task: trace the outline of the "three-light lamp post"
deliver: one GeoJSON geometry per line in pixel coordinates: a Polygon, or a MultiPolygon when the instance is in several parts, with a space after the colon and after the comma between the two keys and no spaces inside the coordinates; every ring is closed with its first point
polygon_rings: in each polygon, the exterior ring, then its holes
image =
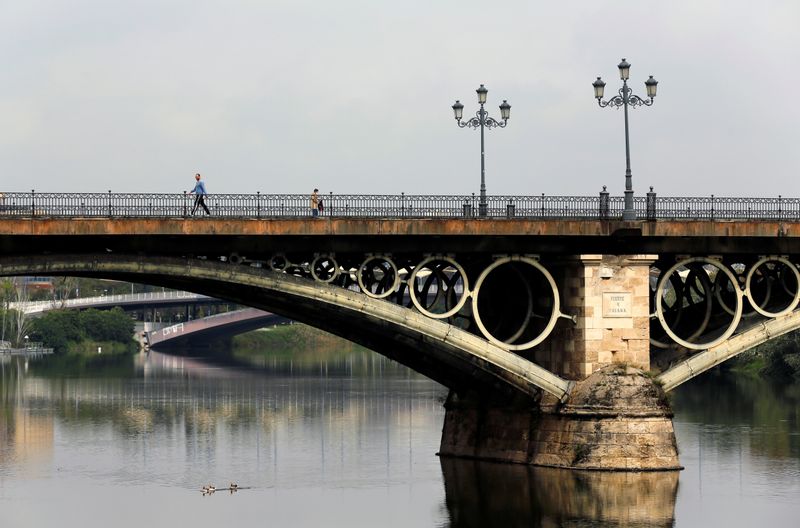
{"type": "Polygon", "coordinates": [[[632,91],[626,83],[629,78],[630,64],[623,58],[618,67],[623,86],[615,96],[606,101],[603,100],[605,82],[599,77],[592,83],[594,88],[594,95],[600,107],[624,108],[626,166],[623,220],[628,221],[636,220],[636,215],[633,204],[633,191],[630,158],[628,112],[628,107],[649,106],[653,104],[658,82],[651,75],[645,82],[647,100],[631,93],[632,91]]]}
{"type": "Polygon", "coordinates": [[[476,114],[476,116],[462,122],[464,104],[463,106],[458,99],[452,107],[457,124],[461,128],[480,128],[481,174],[479,213],[480,216],[486,216],[488,211],[488,206],[486,196],[485,171],[484,128],[491,129],[496,127],[505,128],[510,117],[510,110],[511,106],[506,100],[499,106],[502,122],[488,116],[488,112],[483,108],[486,101],[488,90],[482,83],[476,91],[480,107],[476,114]]]}

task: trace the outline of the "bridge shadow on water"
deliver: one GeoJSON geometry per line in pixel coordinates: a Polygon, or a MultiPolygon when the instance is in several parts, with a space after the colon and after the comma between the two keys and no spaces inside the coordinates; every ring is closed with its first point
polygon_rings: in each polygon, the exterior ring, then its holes
{"type": "Polygon", "coordinates": [[[441,463],[445,486],[446,504],[452,528],[496,526],[512,527],[611,526],[673,527],[679,476],[679,472],[612,472],[578,471],[447,458],[442,458],[441,463]]]}
{"type": "Polygon", "coordinates": [[[313,377],[364,377],[388,375],[423,379],[427,378],[374,352],[356,347],[351,347],[339,350],[321,348],[312,350],[288,349],[266,352],[239,351],[221,348],[192,349],[161,351],[154,349],[136,356],[135,363],[136,370],[152,376],[169,375],[179,372],[185,375],[201,378],[237,377],[242,378],[277,378],[306,376],[313,377]]]}

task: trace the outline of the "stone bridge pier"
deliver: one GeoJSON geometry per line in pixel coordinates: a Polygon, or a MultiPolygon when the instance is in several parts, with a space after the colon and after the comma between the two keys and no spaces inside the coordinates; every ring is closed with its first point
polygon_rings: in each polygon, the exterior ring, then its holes
{"type": "Polygon", "coordinates": [[[451,391],[447,401],[440,455],[465,457],[566,468],[616,470],[680,470],[670,407],[663,388],[650,374],[651,267],[657,255],[596,255],[592,254],[566,259],[553,265],[553,275],[559,285],[562,311],[574,316],[574,324],[559,324],[548,340],[527,352],[529,359],[573,383],[571,390],[561,401],[545,392],[539,399],[497,402],[491,395],[467,391],[451,391]]]}

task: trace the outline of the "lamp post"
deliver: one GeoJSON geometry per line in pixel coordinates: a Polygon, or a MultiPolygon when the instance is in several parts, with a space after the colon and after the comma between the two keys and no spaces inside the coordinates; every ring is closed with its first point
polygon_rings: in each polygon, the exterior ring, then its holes
{"type": "Polygon", "coordinates": [[[481,182],[480,189],[479,216],[486,216],[488,209],[486,198],[485,171],[484,132],[484,128],[490,129],[495,127],[504,128],[510,116],[510,106],[505,99],[499,107],[500,109],[502,122],[498,121],[493,118],[488,116],[488,112],[483,108],[486,101],[488,91],[482,83],[476,91],[480,108],[476,113],[476,116],[462,122],[463,110],[463,106],[458,99],[452,107],[457,124],[461,128],[480,128],[481,150],[481,182]]]}
{"type": "Polygon", "coordinates": [[[624,111],[626,159],[626,167],[624,201],[623,220],[630,221],[637,219],[633,204],[633,193],[630,163],[629,131],[628,118],[628,107],[649,106],[653,104],[658,82],[651,76],[645,81],[646,91],[648,99],[643,99],[637,95],[633,95],[627,84],[629,76],[630,65],[624,57],[618,66],[623,85],[618,94],[607,101],[602,101],[605,83],[599,76],[593,83],[594,95],[601,108],[610,107],[616,108],[623,107],[624,111]]]}

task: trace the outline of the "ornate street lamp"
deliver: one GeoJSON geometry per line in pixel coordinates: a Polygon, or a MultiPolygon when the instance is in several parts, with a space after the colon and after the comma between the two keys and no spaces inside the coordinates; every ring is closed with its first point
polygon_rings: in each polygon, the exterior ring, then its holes
{"type": "Polygon", "coordinates": [[[644,99],[631,93],[631,89],[626,85],[629,78],[630,65],[624,57],[618,67],[623,85],[618,94],[607,101],[602,101],[605,84],[599,76],[593,83],[594,95],[600,107],[624,108],[626,163],[625,187],[623,220],[630,221],[637,219],[633,204],[633,197],[632,178],[630,166],[629,132],[628,117],[628,107],[649,106],[653,104],[658,82],[651,76],[645,81],[646,91],[648,99],[644,99]]]}
{"type": "Polygon", "coordinates": [[[484,108],[488,91],[482,83],[476,91],[480,108],[477,112],[476,116],[462,122],[463,110],[463,105],[457,100],[452,107],[456,121],[459,127],[480,128],[481,136],[481,180],[480,191],[479,216],[486,216],[488,209],[486,198],[485,171],[484,138],[484,128],[505,127],[510,116],[510,106],[505,99],[499,107],[500,109],[502,122],[488,116],[488,112],[484,108]]]}

